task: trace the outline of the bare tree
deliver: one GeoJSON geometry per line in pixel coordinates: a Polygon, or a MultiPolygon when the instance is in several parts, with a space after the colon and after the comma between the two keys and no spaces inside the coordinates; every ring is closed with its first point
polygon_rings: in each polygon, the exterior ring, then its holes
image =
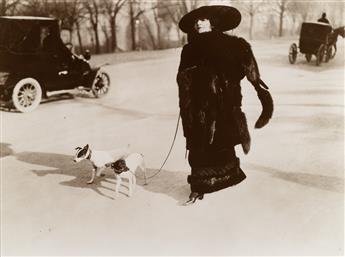
{"type": "Polygon", "coordinates": [[[83,3],[85,8],[87,12],[88,20],[90,21],[92,29],[94,34],[95,46],[95,53],[98,54],[100,53],[100,49],[99,30],[99,16],[101,11],[97,0],[94,0],[90,1],[84,1],[83,3]]]}
{"type": "Polygon", "coordinates": [[[1,0],[0,5],[0,16],[11,15],[13,15],[15,11],[17,6],[19,5],[20,1],[21,0],[1,0]]]}
{"type": "Polygon", "coordinates": [[[286,12],[288,9],[289,0],[280,0],[278,1],[277,2],[277,9],[279,16],[279,31],[278,36],[281,37],[283,36],[283,28],[284,16],[286,12]]]}
{"type": "Polygon", "coordinates": [[[300,30],[301,22],[305,22],[312,14],[312,2],[304,1],[293,1],[291,2],[290,2],[287,9],[288,13],[291,17],[293,22],[293,27],[292,32],[295,33],[300,30]],[[298,23],[297,27],[296,23],[298,23]]]}
{"type": "Polygon", "coordinates": [[[108,31],[108,27],[104,22],[102,25],[101,23],[101,28],[106,40],[106,52],[109,52],[110,48],[110,40],[108,31]]]}
{"type": "Polygon", "coordinates": [[[136,38],[137,32],[137,26],[140,22],[140,16],[146,12],[150,10],[154,10],[157,6],[157,1],[145,2],[138,0],[129,0],[129,12],[130,24],[131,34],[132,50],[137,50],[137,42],[136,38]],[[144,7],[143,4],[144,4],[148,5],[144,7]]]}
{"type": "Polygon", "coordinates": [[[70,34],[70,38],[72,38],[72,35],[77,22],[84,18],[83,15],[83,6],[81,0],[55,0],[50,2],[51,6],[50,10],[53,15],[57,18],[62,21],[62,28],[68,30],[70,34]]]}
{"type": "Polygon", "coordinates": [[[253,35],[254,19],[256,14],[261,11],[260,9],[262,6],[264,2],[261,0],[250,0],[243,2],[237,1],[240,5],[241,3],[242,10],[249,15],[250,19],[249,30],[249,36],[250,40],[253,39],[253,35]]]}
{"type": "Polygon", "coordinates": [[[148,38],[149,38],[153,49],[157,49],[159,47],[157,47],[155,38],[154,33],[152,30],[152,26],[151,28],[149,20],[144,14],[144,16],[142,20],[147,32],[148,36],[148,38]]]}
{"type": "Polygon", "coordinates": [[[76,21],[75,26],[76,24],[77,35],[79,44],[80,50],[83,54],[84,51],[84,46],[82,41],[81,30],[80,24],[82,20],[82,18],[80,18],[80,19],[76,21]]]}
{"type": "Polygon", "coordinates": [[[47,0],[27,0],[21,2],[23,8],[22,9],[20,12],[20,14],[24,15],[35,16],[45,16],[47,17],[51,15],[51,3],[47,0]]]}
{"type": "Polygon", "coordinates": [[[178,25],[181,18],[186,14],[192,10],[204,4],[208,1],[196,0],[165,0],[163,5],[171,19],[177,30],[178,39],[184,43],[185,37],[181,36],[181,32],[178,25]]]}
{"type": "Polygon", "coordinates": [[[102,0],[102,4],[104,7],[105,13],[107,16],[108,21],[110,29],[111,38],[110,45],[110,51],[113,52],[118,48],[117,43],[116,27],[117,28],[116,18],[119,12],[127,1],[128,0],[102,0]]]}
{"type": "Polygon", "coordinates": [[[140,3],[139,1],[135,0],[129,0],[129,14],[130,20],[131,36],[132,50],[136,50],[137,48],[136,36],[137,22],[139,22],[138,18],[144,13],[144,10],[141,8],[140,3]]]}

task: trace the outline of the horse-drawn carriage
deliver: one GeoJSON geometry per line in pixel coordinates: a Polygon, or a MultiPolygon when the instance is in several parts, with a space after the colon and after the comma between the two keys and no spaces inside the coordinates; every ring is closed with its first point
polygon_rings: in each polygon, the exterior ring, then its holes
{"type": "Polygon", "coordinates": [[[298,53],[298,48],[300,52],[305,55],[307,62],[311,61],[313,55],[317,56],[316,57],[316,65],[320,65],[322,61],[327,62],[335,56],[336,52],[336,43],[338,35],[344,36],[344,27],[342,27],[332,30],[332,28],[329,24],[316,22],[315,23],[309,22],[302,23],[299,41],[299,48],[297,45],[296,43],[291,44],[288,57],[291,64],[294,64],[296,61],[298,53]]]}
{"type": "Polygon", "coordinates": [[[60,37],[60,33],[59,20],[52,18],[15,16],[10,17],[0,17],[0,102],[14,107],[21,112],[26,112],[34,110],[40,103],[42,98],[46,97],[48,92],[72,89],[77,88],[82,88],[93,93],[95,97],[100,97],[108,92],[110,84],[109,76],[98,67],[91,67],[88,61],[91,55],[87,52],[82,57],[74,54],[67,48],[60,37]]]}

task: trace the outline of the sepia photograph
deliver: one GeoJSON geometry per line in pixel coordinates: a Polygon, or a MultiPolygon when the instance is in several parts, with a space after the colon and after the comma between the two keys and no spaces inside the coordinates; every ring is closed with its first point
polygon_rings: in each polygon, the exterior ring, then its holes
{"type": "Polygon", "coordinates": [[[0,256],[344,256],[344,166],[345,0],[0,0],[0,228],[0,256]]]}

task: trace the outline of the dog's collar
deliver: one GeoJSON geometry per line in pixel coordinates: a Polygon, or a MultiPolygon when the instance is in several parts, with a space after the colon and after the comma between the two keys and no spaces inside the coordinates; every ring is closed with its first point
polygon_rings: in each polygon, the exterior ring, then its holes
{"type": "Polygon", "coordinates": [[[92,152],[89,148],[88,152],[89,150],[89,153],[87,157],[85,158],[89,160],[91,159],[91,154],[92,152]]]}

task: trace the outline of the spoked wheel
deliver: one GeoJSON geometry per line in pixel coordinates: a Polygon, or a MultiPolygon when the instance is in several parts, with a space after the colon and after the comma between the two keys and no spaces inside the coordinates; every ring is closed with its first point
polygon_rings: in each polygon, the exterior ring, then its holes
{"type": "Polygon", "coordinates": [[[326,58],[327,53],[325,52],[327,52],[325,48],[327,47],[323,44],[321,44],[316,54],[316,65],[319,66],[324,59],[325,56],[326,58]]]}
{"type": "Polygon", "coordinates": [[[290,46],[289,51],[289,60],[290,64],[294,64],[296,62],[298,50],[297,49],[297,45],[294,43],[290,46]]]}
{"type": "Polygon", "coordinates": [[[29,112],[34,110],[40,104],[42,97],[42,90],[40,85],[38,81],[32,78],[25,78],[21,80],[15,85],[15,86],[12,93],[12,98],[13,104],[18,111],[23,112],[29,112]]]}
{"type": "Polygon", "coordinates": [[[327,50],[326,57],[325,61],[328,62],[329,60],[334,58],[336,53],[336,47],[333,43],[333,45],[328,46],[327,50]]]}
{"type": "Polygon", "coordinates": [[[103,96],[108,93],[110,86],[110,79],[108,74],[102,71],[99,71],[97,75],[91,89],[94,95],[94,96],[98,98],[103,96]]]}
{"type": "Polygon", "coordinates": [[[312,54],[308,54],[310,53],[306,54],[305,53],[305,57],[308,63],[309,61],[310,63],[312,56],[312,54]]]}

